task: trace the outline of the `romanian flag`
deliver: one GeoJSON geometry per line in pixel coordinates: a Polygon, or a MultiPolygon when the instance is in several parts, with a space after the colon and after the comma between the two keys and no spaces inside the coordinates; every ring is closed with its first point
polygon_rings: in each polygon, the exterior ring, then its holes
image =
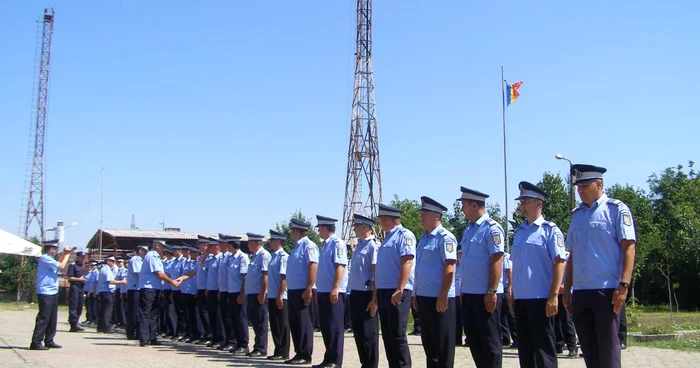
{"type": "Polygon", "coordinates": [[[519,94],[518,90],[521,86],[523,84],[522,80],[512,84],[506,84],[506,92],[507,106],[508,106],[516,101],[519,96],[519,94]]]}

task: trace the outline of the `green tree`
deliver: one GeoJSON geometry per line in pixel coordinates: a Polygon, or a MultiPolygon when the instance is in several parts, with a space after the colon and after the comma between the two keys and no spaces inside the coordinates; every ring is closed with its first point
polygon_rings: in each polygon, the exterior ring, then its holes
{"type": "Polygon", "coordinates": [[[673,168],[668,168],[658,175],[654,174],[650,176],[649,182],[655,214],[655,223],[658,229],[661,246],[651,249],[648,257],[666,279],[670,303],[674,293],[672,285],[678,284],[678,298],[681,304],[697,306],[700,301],[700,297],[697,292],[697,286],[700,281],[700,216],[700,174],[694,170],[694,162],[690,161],[686,172],[681,164],[673,168]]]}
{"type": "MultiPolygon", "coordinates": [[[[281,232],[287,236],[287,239],[283,242],[283,247],[286,252],[290,253],[294,247],[294,243],[291,238],[290,231],[290,225],[291,219],[297,219],[302,221],[306,223],[311,223],[311,220],[304,215],[301,210],[297,210],[291,214],[289,220],[285,222],[281,223],[277,223],[275,226],[276,231],[281,232]]],[[[309,230],[308,235],[309,239],[315,243],[320,247],[322,246],[322,242],[315,227],[313,225],[309,230]]]]}
{"type": "Polygon", "coordinates": [[[536,185],[549,195],[544,202],[543,211],[543,215],[546,220],[555,222],[565,235],[568,231],[571,215],[571,203],[569,194],[563,178],[558,174],[554,175],[549,172],[545,172],[541,180],[536,185]]]}
{"type": "MultiPolygon", "coordinates": [[[[22,294],[28,298],[32,298],[35,291],[35,286],[37,262],[37,258],[31,257],[24,257],[18,255],[2,254],[0,257],[0,291],[15,293],[17,292],[17,283],[19,274],[22,273],[21,283],[20,287],[22,294]],[[25,262],[22,262],[23,257],[25,262]]],[[[28,240],[37,245],[41,246],[41,241],[36,237],[32,237],[28,240]]]]}
{"type": "Polygon", "coordinates": [[[394,199],[390,202],[390,206],[394,207],[403,211],[401,215],[401,222],[403,226],[413,232],[418,240],[421,236],[423,232],[420,220],[420,216],[421,206],[419,201],[407,199],[399,199],[398,195],[394,195],[394,199]]]}

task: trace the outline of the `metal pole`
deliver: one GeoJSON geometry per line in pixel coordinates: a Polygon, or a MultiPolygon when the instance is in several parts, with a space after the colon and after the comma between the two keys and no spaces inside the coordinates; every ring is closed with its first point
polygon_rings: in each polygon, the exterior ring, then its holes
{"type": "Polygon", "coordinates": [[[569,178],[570,190],[570,194],[571,206],[572,210],[575,209],[576,205],[574,184],[574,176],[572,173],[572,166],[573,166],[570,161],[570,173],[569,178]]]}
{"type": "Polygon", "coordinates": [[[509,251],[509,223],[508,219],[509,215],[508,192],[507,167],[507,160],[506,137],[506,116],[505,93],[505,84],[506,82],[504,78],[504,68],[502,65],[501,70],[502,100],[503,136],[503,152],[504,174],[505,202],[505,222],[504,226],[505,234],[505,248],[508,253],[509,251]]]}
{"type": "Polygon", "coordinates": [[[100,210],[100,221],[99,242],[99,252],[100,260],[102,260],[103,235],[103,202],[104,174],[104,166],[101,171],[101,189],[100,210]]]}

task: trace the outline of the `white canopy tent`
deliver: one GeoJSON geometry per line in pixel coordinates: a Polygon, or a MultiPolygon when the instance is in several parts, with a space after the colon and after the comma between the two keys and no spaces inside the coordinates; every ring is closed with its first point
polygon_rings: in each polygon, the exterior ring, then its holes
{"type": "Polygon", "coordinates": [[[42,247],[15,235],[1,229],[0,230],[0,253],[27,256],[40,257],[42,254],[42,247]]]}

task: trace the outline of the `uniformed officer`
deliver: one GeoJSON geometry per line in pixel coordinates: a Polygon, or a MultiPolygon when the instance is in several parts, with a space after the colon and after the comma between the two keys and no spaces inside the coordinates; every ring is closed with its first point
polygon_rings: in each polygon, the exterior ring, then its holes
{"type": "Polygon", "coordinates": [[[503,343],[503,346],[509,346],[512,348],[518,348],[517,335],[514,312],[514,308],[511,307],[512,301],[512,262],[510,258],[510,253],[504,252],[502,263],[503,272],[502,277],[502,281],[504,288],[504,294],[498,294],[501,317],[501,331],[503,343]]]}
{"type": "Polygon", "coordinates": [[[196,261],[200,254],[199,248],[188,246],[183,246],[183,251],[186,250],[186,258],[183,262],[181,272],[180,298],[183,310],[183,317],[185,321],[185,343],[194,343],[199,340],[202,333],[199,329],[197,322],[196,305],[195,299],[197,294],[196,261]]]}
{"type": "Polygon", "coordinates": [[[562,284],[559,291],[558,299],[559,303],[558,308],[558,315],[555,319],[555,332],[557,348],[557,353],[563,353],[564,346],[566,346],[568,350],[567,358],[575,358],[579,356],[576,333],[573,321],[571,317],[567,312],[563,302],[564,282],[562,284]]]}
{"type": "Polygon", "coordinates": [[[378,248],[375,278],[378,310],[380,320],[385,351],[390,368],[411,367],[412,363],[406,334],[409,312],[413,293],[416,243],[415,235],[401,224],[401,210],[379,203],[378,208],[379,223],[386,235],[384,240],[378,248]]]}
{"type": "Polygon", "coordinates": [[[571,222],[566,240],[571,253],[567,267],[563,300],[568,312],[572,314],[587,367],[598,367],[615,368],[621,366],[620,342],[618,336],[620,316],[619,312],[625,302],[634,265],[636,236],[631,211],[623,202],[607,197],[603,191],[603,175],[607,169],[598,166],[577,164],[572,166],[572,173],[582,203],[572,212],[571,222]],[[571,293],[571,286],[575,295],[572,302],[571,293]]]}
{"type": "Polygon", "coordinates": [[[83,287],[84,287],[86,280],[84,276],[84,252],[77,252],[75,261],[67,268],[66,277],[70,284],[69,299],[69,316],[68,321],[70,325],[70,332],[80,332],[84,330],[79,323],[82,312],[84,299],[83,287]]]}
{"type": "Polygon", "coordinates": [[[226,266],[228,269],[228,307],[232,337],[231,338],[232,348],[228,350],[235,355],[245,355],[249,353],[249,343],[248,314],[246,298],[243,289],[250,261],[247,254],[240,250],[241,243],[241,237],[219,234],[219,237],[231,245],[231,254],[226,266]]]}
{"type": "Polygon", "coordinates": [[[134,340],[138,339],[139,330],[138,326],[139,320],[139,276],[141,271],[143,260],[148,250],[148,246],[144,244],[139,244],[136,248],[136,253],[128,262],[129,265],[127,269],[127,319],[126,334],[127,340],[134,340]]]}
{"type": "Polygon", "coordinates": [[[34,330],[29,350],[47,350],[51,348],[61,348],[61,346],[55,343],[54,339],[56,332],[58,304],[58,270],[65,270],[68,262],[71,251],[71,247],[65,247],[57,262],[54,258],[57,252],[58,239],[44,242],[44,253],[39,259],[36,274],[36,288],[38,296],[39,306],[39,311],[36,318],[34,330]]]}
{"type": "Polygon", "coordinates": [[[162,286],[162,281],[172,286],[179,286],[179,282],[170,279],[164,272],[163,263],[161,260],[163,249],[168,244],[163,240],[153,240],[152,249],[145,255],[139,275],[139,331],[140,346],[153,345],[161,345],[157,339],[157,323],[159,311],[159,299],[162,286]]]}
{"type": "Polygon", "coordinates": [[[210,324],[210,328],[212,335],[212,340],[206,346],[211,347],[225,343],[225,338],[219,305],[219,279],[218,275],[222,257],[219,240],[211,238],[210,237],[207,252],[212,257],[200,260],[200,264],[203,264],[207,271],[207,287],[206,298],[208,315],[210,324]]]}
{"type": "MultiPolygon", "coordinates": [[[[160,318],[160,325],[161,337],[165,338],[174,336],[175,331],[174,324],[176,323],[176,319],[172,295],[172,285],[161,281],[162,288],[160,318]]],[[[163,253],[164,257],[162,261],[165,275],[171,278],[173,262],[174,262],[173,253],[174,245],[169,244],[163,248],[163,253]]]]}
{"type": "Polygon", "coordinates": [[[362,368],[377,368],[379,360],[377,298],[375,283],[377,256],[379,244],[372,232],[373,220],[358,214],[353,214],[353,228],[358,240],[352,255],[348,287],[351,291],[350,302],[351,316],[355,343],[362,368]]]}
{"type": "Polygon", "coordinates": [[[87,317],[87,324],[96,324],[97,320],[96,286],[98,271],[97,267],[98,263],[97,261],[90,261],[90,270],[86,277],[86,283],[84,289],[86,293],[87,317]]]}
{"type": "MultiPolygon", "coordinates": [[[[456,346],[462,346],[462,338],[464,329],[464,325],[465,321],[463,317],[462,305],[460,298],[455,298],[456,308],[455,314],[456,326],[455,342],[456,346]]],[[[457,244],[457,256],[454,285],[456,292],[461,290],[461,282],[460,267],[462,255],[462,249],[461,244],[457,244]]]]}
{"type": "Polygon", "coordinates": [[[217,350],[228,351],[235,348],[236,342],[233,337],[232,330],[231,318],[228,301],[229,279],[229,260],[231,256],[231,252],[230,250],[231,244],[225,239],[221,238],[222,233],[219,236],[220,241],[221,257],[219,261],[220,264],[218,270],[218,286],[219,288],[218,303],[221,319],[221,324],[223,327],[223,340],[219,346],[217,346],[217,350]]]}
{"type": "Polygon", "coordinates": [[[287,278],[290,327],[295,351],[295,355],[292,359],[285,361],[285,364],[311,364],[313,350],[313,325],[311,311],[309,307],[312,301],[313,292],[312,291],[315,284],[319,257],[317,245],[308,238],[309,224],[297,219],[292,219],[290,223],[290,234],[295,246],[288,259],[287,270],[287,278]]]}
{"type": "Polygon", "coordinates": [[[421,200],[421,225],[424,230],[416,249],[415,288],[414,306],[421,314],[421,338],[426,356],[426,367],[453,367],[455,347],[455,293],[454,284],[457,240],[441,223],[441,217],[447,208],[431,198],[424,196],[421,200]]]}
{"type": "Polygon", "coordinates": [[[209,242],[208,238],[200,235],[198,235],[197,247],[199,248],[200,256],[195,260],[196,272],[196,277],[197,295],[196,299],[197,305],[197,312],[199,316],[198,325],[199,338],[195,343],[195,345],[208,345],[213,339],[211,332],[206,300],[208,276],[206,267],[204,266],[207,259],[213,257],[212,255],[207,253],[207,250],[209,242]]]}
{"type": "Polygon", "coordinates": [[[270,230],[269,246],[272,258],[268,266],[268,291],[267,298],[271,335],[275,348],[272,356],[268,356],[267,360],[285,360],[289,359],[290,342],[290,331],[288,315],[287,288],[286,274],[287,270],[288,255],[283,248],[283,243],[287,237],[281,232],[270,230]]]}
{"type": "Polygon", "coordinates": [[[554,321],[558,308],[558,293],[562,280],[568,254],[565,249],[564,235],[554,222],[544,220],[542,213],[544,200],[548,195],[534,184],[524,181],[519,184],[520,196],[516,199],[520,201],[520,211],[525,220],[515,231],[511,257],[513,264],[512,279],[515,317],[517,321],[519,362],[522,368],[548,368],[557,367],[557,358],[554,329],[554,321]]]}
{"type": "Polygon", "coordinates": [[[335,235],[335,225],[337,220],[329,217],[317,215],[319,234],[324,243],[319,253],[319,259],[317,279],[317,298],[320,326],[326,351],[322,362],[313,368],[342,366],[343,357],[344,337],[343,321],[344,317],[344,304],[339,294],[344,294],[346,290],[340,288],[347,264],[347,245],[335,235]]]}
{"type": "Polygon", "coordinates": [[[481,192],[461,187],[462,196],[457,200],[461,200],[462,210],[468,222],[463,234],[461,241],[463,252],[461,263],[461,294],[467,339],[474,362],[478,368],[502,366],[502,341],[500,319],[500,307],[497,294],[503,292],[502,273],[503,243],[505,234],[500,224],[489,217],[485,207],[485,201],[489,196],[481,192]]]}
{"type": "MultiPolygon", "coordinates": [[[[175,315],[175,323],[173,324],[174,332],[172,339],[179,341],[185,341],[187,332],[185,323],[186,317],[186,312],[182,295],[181,287],[173,287],[172,293],[175,315]]],[[[185,245],[177,245],[174,249],[174,255],[173,264],[171,268],[171,273],[169,276],[173,279],[177,279],[183,275],[184,268],[189,257],[189,246],[185,245]]]]}
{"type": "Polygon", "coordinates": [[[114,333],[117,331],[110,327],[111,316],[113,311],[114,295],[114,290],[116,289],[116,285],[125,284],[127,280],[116,280],[113,271],[113,267],[116,261],[114,257],[108,257],[106,260],[106,265],[101,268],[100,271],[97,286],[98,297],[100,301],[100,313],[98,316],[97,332],[110,333],[114,333]]]}
{"type": "MultiPolygon", "coordinates": [[[[117,318],[118,324],[120,328],[125,328],[127,324],[126,309],[126,300],[128,284],[128,281],[118,286],[118,290],[119,296],[117,300],[117,318]]],[[[125,265],[124,259],[117,259],[118,272],[115,276],[115,280],[127,280],[127,275],[128,271],[125,265]]]]}
{"type": "Polygon", "coordinates": [[[248,238],[248,248],[251,253],[252,258],[242,291],[245,295],[248,312],[248,316],[255,334],[255,342],[252,351],[245,356],[250,357],[267,357],[268,333],[269,322],[268,318],[267,297],[268,273],[268,268],[271,258],[270,253],[262,247],[262,243],[264,236],[250,232],[246,234],[248,238]]]}

